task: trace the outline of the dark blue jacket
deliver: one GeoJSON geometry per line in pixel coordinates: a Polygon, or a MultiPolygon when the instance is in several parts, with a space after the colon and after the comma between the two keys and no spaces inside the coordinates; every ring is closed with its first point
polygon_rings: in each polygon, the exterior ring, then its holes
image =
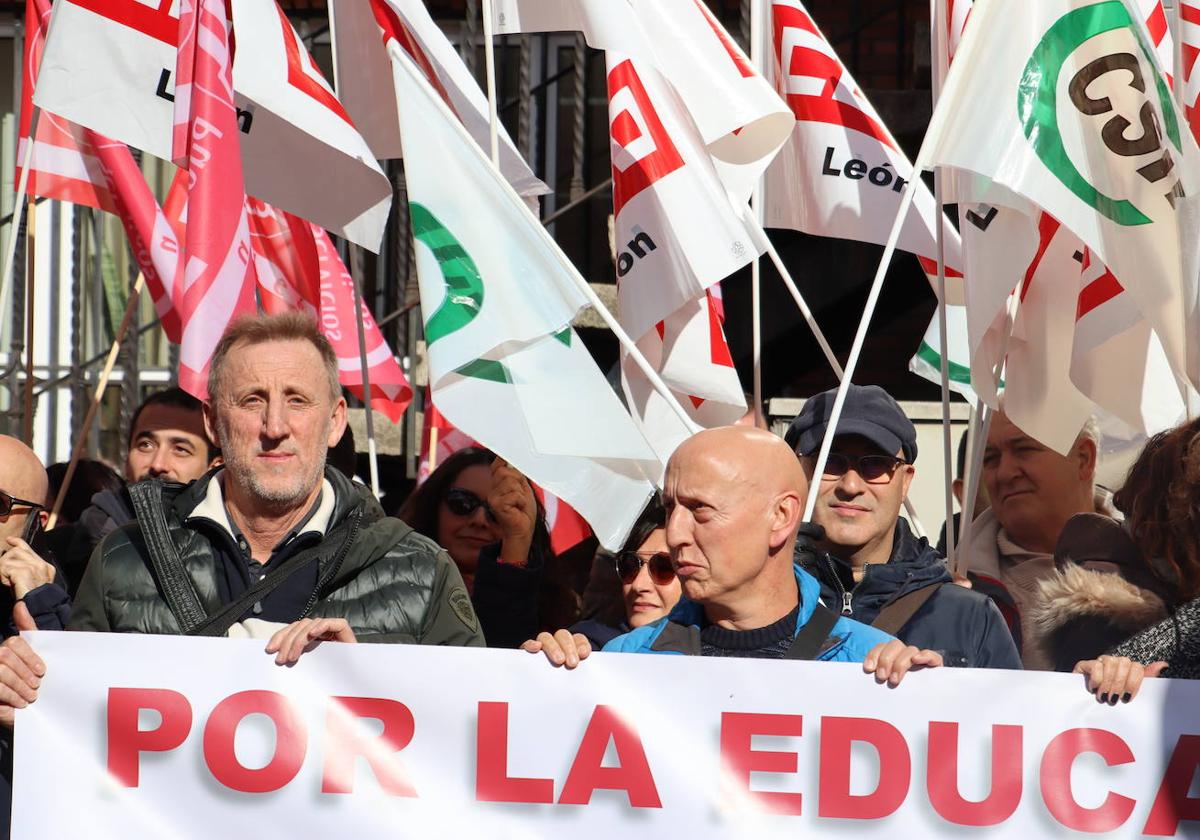
{"type": "MultiPolygon", "coordinates": [[[[656,649],[655,644],[669,624],[686,629],[694,628],[693,635],[706,623],[703,606],[682,598],[668,616],[615,638],[604,647],[605,652],[656,653],[681,654],[681,650],[666,648],[656,649]]],[[[871,649],[881,643],[891,641],[893,637],[881,631],[842,616],[832,628],[827,645],[816,658],[817,661],[862,662],[871,649]]],[[[819,583],[797,565],[795,571],[799,591],[800,603],[796,629],[797,634],[811,618],[819,600],[819,583]]]]}
{"type": "Polygon", "coordinates": [[[988,597],[954,584],[941,556],[924,538],[916,539],[904,520],[898,520],[892,554],[888,564],[869,564],[860,583],[854,584],[851,566],[843,561],[812,546],[802,539],[797,542],[796,561],[820,581],[822,599],[828,607],[865,624],[872,624],[883,608],[905,594],[930,586],[943,585],[897,633],[908,644],[941,652],[947,666],[1021,669],[1021,659],[1001,614],[988,597]]]}

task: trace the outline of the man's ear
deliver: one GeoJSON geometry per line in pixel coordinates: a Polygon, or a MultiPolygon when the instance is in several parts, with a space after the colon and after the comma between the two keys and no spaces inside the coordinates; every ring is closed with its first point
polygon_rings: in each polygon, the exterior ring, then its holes
{"type": "Polygon", "coordinates": [[[769,546],[773,551],[783,547],[796,531],[803,513],[805,498],[797,492],[789,492],[780,495],[775,499],[770,513],[771,519],[771,526],[769,538],[769,546]]]}
{"type": "MultiPolygon", "coordinates": [[[[339,396],[334,406],[331,421],[330,434],[327,441],[327,446],[331,448],[337,445],[340,441],[345,431],[348,420],[348,413],[346,400],[343,397],[339,396]]],[[[369,411],[372,410],[368,402],[365,410],[369,411]]]]}
{"type": "Polygon", "coordinates": [[[202,404],[202,415],[207,438],[211,441],[214,447],[219,449],[222,445],[218,435],[216,417],[216,410],[210,398],[206,399],[202,404]]]}
{"type": "Polygon", "coordinates": [[[38,510],[36,515],[39,520],[40,528],[44,529],[50,517],[50,510],[43,508],[38,510]]]}
{"type": "Polygon", "coordinates": [[[911,485],[915,477],[915,466],[909,465],[900,467],[903,471],[902,482],[902,500],[907,499],[911,485]]]}
{"type": "Polygon", "coordinates": [[[1096,442],[1090,438],[1086,437],[1078,442],[1079,476],[1081,481],[1089,482],[1094,481],[1097,463],[1098,451],[1096,442]]]}

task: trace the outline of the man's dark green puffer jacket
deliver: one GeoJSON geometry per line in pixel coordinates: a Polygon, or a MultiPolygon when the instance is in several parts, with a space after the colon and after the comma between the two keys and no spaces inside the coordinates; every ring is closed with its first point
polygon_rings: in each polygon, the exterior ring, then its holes
{"type": "MultiPolygon", "coordinates": [[[[308,551],[318,554],[318,584],[305,617],[345,618],[360,641],[476,646],[485,644],[459,571],[444,550],[397,519],[385,517],[375,498],[334,469],[327,467],[325,476],[334,488],[335,506],[324,541],[308,551]]],[[[110,533],[95,549],[76,596],[69,626],[70,630],[180,634],[180,625],[161,592],[147,543],[137,522],[110,533]]],[[[218,559],[205,535],[184,520],[204,497],[215,471],[186,486],[148,481],[145,492],[161,492],[167,528],[200,603],[210,617],[222,609],[216,581],[218,559]]]]}

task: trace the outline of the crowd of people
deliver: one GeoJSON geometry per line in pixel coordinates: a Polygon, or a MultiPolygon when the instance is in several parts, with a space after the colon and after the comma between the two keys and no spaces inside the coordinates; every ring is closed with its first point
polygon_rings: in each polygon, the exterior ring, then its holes
{"type": "Polygon", "coordinates": [[[663,489],[646,507],[620,552],[556,557],[541,506],[527,477],[484,448],[467,448],[446,459],[391,517],[354,477],[336,356],[311,319],[290,313],[239,320],[226,334],[212,357],[206,403],[173,388],[150,395],[132,418],[123,478],[98,461],[76,468],[54,529],[41,531],[64,478],[16,438],[0,436],[0,608],[8,619],[0,659],[0,723],[11,730],[14,710],[35,701],[47,668],[19,631],[35,628],[262,638],[268,654],[288,665],[319,641],[519,647],[572,669],[595,651],[857,662],[879,683],[896,687],[913,670],[937,666],[1076,671],[1101,702],[1131,701],[1145,677],[1197,678],[1200,667],[1200,420],[1151,438],[1116,495],[1095,484],[1098,436],[1095,423],[1086,424],[1066,456],[1041,445],[999,412],[988,429],[981,470],[981,499],[962,553],[970,574],[953,577],[941,550],[916,535],[901,514],[917,466],[917,431],[896,401],[878,386],[851,386],[836,430],[830,428],[834,391],[809,398],[784,437],[741,425],[702,431],[680,446],[667,465],[663,489]],[[831,433],[833,449],[820,475],[816,475],[817,452],[831,433]],[[812,522],[801,522],[808,495],[817,494],[812,522]]]}

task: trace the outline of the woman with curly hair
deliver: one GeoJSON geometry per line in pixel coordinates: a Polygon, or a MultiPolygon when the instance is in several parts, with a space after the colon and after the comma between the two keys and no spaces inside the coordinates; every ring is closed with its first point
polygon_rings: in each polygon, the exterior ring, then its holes
{"type": "Polygon", "coordinates": [[[1161,598],[1167,616],[1131,634],[1100,657],[1079,662],[1074,671],[1089,675],[1089,687],[1102,699],[1112,703],[1133,697],[1144,676],[1200,679],[1200,418],[1152,437],[1132,467],[1124,486],[1113,499],[1125,516],[1124,528],[1137,550],[1139,561],[1126,564],[1134,574],[1121,573],[1142,590],[1151,590],[1161,598]]]}

